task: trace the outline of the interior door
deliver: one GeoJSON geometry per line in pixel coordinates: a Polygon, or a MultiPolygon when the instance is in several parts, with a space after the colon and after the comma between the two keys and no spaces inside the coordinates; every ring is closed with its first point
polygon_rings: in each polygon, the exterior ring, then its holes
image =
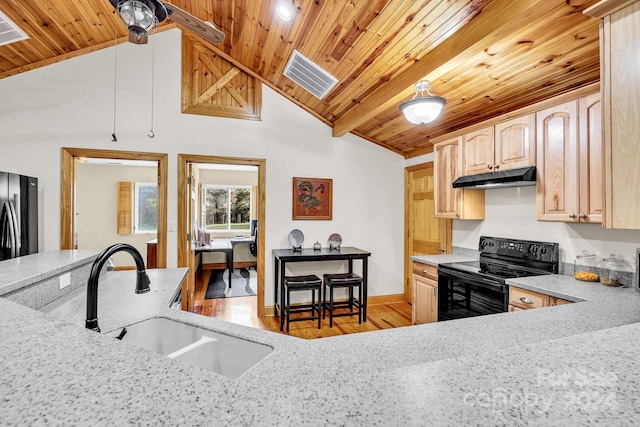
{"type": "Polygon", "coordinates": [[[425,255],[447,253],[451,253],[451,220],[434,218],[434,171],[433,162],[406,168],[405,173],[406,188],[405,195],[405,227],[406,231],[405,250],[405,286],[404,293],[406,302],[411,302],[413,293],[412,268],[412,262],[408,257],[416,255],[425,255]]]}

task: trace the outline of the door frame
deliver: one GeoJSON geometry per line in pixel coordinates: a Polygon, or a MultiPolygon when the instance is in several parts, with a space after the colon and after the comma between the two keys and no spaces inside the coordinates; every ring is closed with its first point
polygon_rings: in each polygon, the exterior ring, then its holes
{"type": "Polygon", "coordinates": [[[167,206],[168,190],[167,186],[168,178],[168,154],[164,153],[135,152],[97,149],[76,148],[63,147],[61,155],[62,174],[61,181],[61,250],[75,249],[74,244],[75,195],[76,158],[93,158],[127,160],[137,160],[154,161],[158,163],[158,209],[157,242],[157,268],[166,268],[167,258],[167,206]]]}
{"type": "MultiPolygon", "coordinates": [[[[412,277],[413,271],[413,261],[409,258],[411,255],[411,248],[410,217],[410,177],[410,173],[414,171],[431,167],[434,168],[434,174],[436,173],[433,161],[423,163],[405,167],[404,178],[405,183],[404,196],[404,222],[405,226],[404,235],[404,258],[405,262],[404,271],[404,296],[407,303],[412,303],[413,295],[412,277]]],[[[451,253],[452,249],[452,219],[446,219],[445,224],[446,242],[445,249],[445,253],[451,253]]]]}
{"type": "Polygon", "coordinates": [[[266,159],[261,159],[185,154],[178,154],[178,196],[177,200],[178,214],[178,224],[177,228],[178,236],[178,267],[189,267],[189,256],[190,250],[189,243],[186,237],[189,233],[187,229],[187,203],[190,203],[190,197],[187,193],[188,163],[194,163],[228,164],[258,166],[258,186],[257,203],[259,207],[257,220],[259,225],[257,229],[257,305],[258,317],[265,317],[264,294],[265,237],[266,185],[266,159]]]}

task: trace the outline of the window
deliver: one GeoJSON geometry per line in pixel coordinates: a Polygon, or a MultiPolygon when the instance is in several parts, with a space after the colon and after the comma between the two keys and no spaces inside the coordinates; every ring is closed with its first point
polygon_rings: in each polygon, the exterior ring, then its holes
{"type": "Polygon", "coordinates": [[[250,231],[250,224],[252,200],[252,188],[249,186],[231,186],[203,185],[202,206],[202,224],[207,231],[250,231]]]}
{"type": "Polygon", "coordinates": [[[135,233],[157,233],[158,211],[158,186],[154,183],[136,183],[134,184],[135,192],[134,209],[135,229],[135,233]]]}

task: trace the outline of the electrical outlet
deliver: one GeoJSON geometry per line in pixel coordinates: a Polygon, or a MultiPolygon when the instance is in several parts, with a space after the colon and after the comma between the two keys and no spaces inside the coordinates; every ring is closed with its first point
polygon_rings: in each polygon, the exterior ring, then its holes
{"type": "Polygon", "coordinates": [[[59,289],[61,290],[66,287],[70,285],[71,283],[70,273],[66,273],[59,276],[59,289]]]}
{"type": "Polygon", "coordinates": [[[175,222],[176,221],[168,221],[167,224],[167,231],[170,232],[175,232],[176,227],[175,222]]]}

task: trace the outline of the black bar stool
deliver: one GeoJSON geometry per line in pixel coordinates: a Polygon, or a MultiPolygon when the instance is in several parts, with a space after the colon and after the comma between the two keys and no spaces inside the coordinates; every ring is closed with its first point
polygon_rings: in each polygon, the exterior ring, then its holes
{"type": "Polygon", "coordinates": [[[331,328],[333,325],[333,317],[358,315],[358,324],[362,324],[363,290],[363,278],[353,273],[343,273],[341,274],[323,274],[324,282],[323,320],[327,309],[330,315],[329,320],[331,328]],[[345,301],[334,301],[334,288],[349,288],[349,298],[345,301]],[[349,312],[334,314],[334,309],[339,308],[345,308],[349,308],[349,312]],[[358,298],[354,298],[354,288],[358,287],[358,298]],[[329,295],[329,300],[327,303],[327,287],[329,295]],[[353,308],[357,308],[356,312],[353,308]]]}
{"type": "Polygon", "coordinates": [[[289,326],[290,322],[309,320],[318,320],[318,329],[321,329],[321,317],[320,312],[322,300],[322,281],[317,275],[307,275],[303,276],[284,276],[284,291],[286,294],[285,306],[283,309],[286,321],[286,331],[289,332],[289,326]],[[291,307],[290,298],[291,292],[298,291],[307,291],[312,290],[312,300],[310,304],[301,304],[291,307]],[[290,313],[310,313],[310,316],[304,317],[299,317],[291,318],[290,313]],[[316,291],[318,291],[318,298],[316,303],[316,291]]]}

